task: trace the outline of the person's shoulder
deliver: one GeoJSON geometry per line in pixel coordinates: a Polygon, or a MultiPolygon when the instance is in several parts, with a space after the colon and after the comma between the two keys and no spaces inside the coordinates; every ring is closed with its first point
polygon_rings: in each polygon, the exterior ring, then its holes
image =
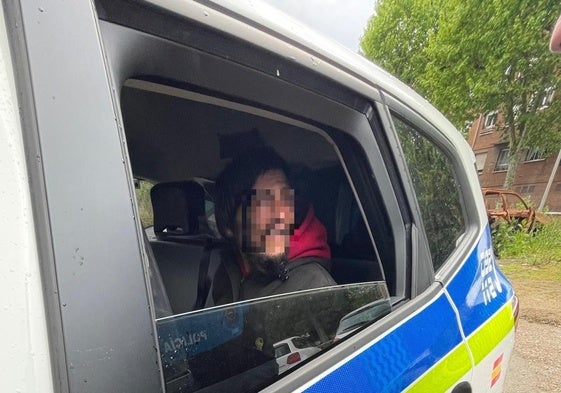
{"type": "Polygon", "coordinates": [[[275,280],[267,284],[255,281],[250,278],[246,279],[242,284],[243,298],[245,300],[280,294],[296,292],[309,289],[313,289],[337,285],[328,271],[330,260],[314,257],[307,257],[294,260],[287,264],[287,269],[289,273],[287,281],[275,280]]]}
{"type": "Polygon", "coordinates": [[[288,266],[290,280],[297,281],[311,285],[310,288],[325,286],[336,285],[336,284],[329,272],[330,264],[330,260],[316,257],[306,257],[291,261],[288,266]]]}
{"type": "Polygon", "coordinates": [[[299,258],[292,260],[287,264],[287,268],[289,272],[298,269],[302,268],[304,266],[312,266],[316,265],[316,268],[320,267],[329,272],[331,268],[331,260],[325,258],[310,256],[312,257],[307,257],[299,258]]]}

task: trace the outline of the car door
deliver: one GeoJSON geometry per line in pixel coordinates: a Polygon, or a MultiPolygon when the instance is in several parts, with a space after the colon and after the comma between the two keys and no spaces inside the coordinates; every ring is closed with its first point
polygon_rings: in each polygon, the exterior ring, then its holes
{"type": "MultiPolygon", "coordinates": [[[[501,371],[512,350],[513,327],[517,311],[517,301],[510,284],[498,268],[493,254],[488,223],[484,215],[476,176],[470,165],[461,164],[463,152],[454,146],[465,144],[465,140],[452,141],[454,134],[444,139],[431,124],[392,100],[387,100],[390,104],[390,113],[409,171],[419,210],[419,220],[424,228],[436,275],[435,279],[443,285],[444,291],[460,322],[459,328],[464,342],[468,345],[468,353],[474,368],[473,377],[464,377],[474,391],[501,391],[505,376],[501,371]],[[429,172],[434,174],[432,181],[425,177],[429,172]]],[[[460,382],[457,387],[462,390],[464,386],[460,382]]]]}
{"type": "MultiPolygon", "coordinates": [[[[267,391],[422,391],[427,386],[450,390],[460,381],[471,382],[472,353],[465,342],[463,329],[477,330],[472,314],[458,312],[458,308],[473,306],[469,291],[452,280],[478,238],[481,226],[464,212],[475,206],[467,196],[449,206],[464,218],[444,234],[440,225],[452,216],[423,215],[425,205],[437,212],[442,204],[417,188],[413,171],[430,172],[407,162],[409,144],[418,141],[414,132],[401,140],[391,111],[406,124],[424,128],[426,121],[402,104],[412,93],[376,67],[347,59],[348,54],[323,52],[320,40],[315,44],[277,24],[275,15],[260,15],[257,8],[232,3],[99,1],[93,3],[51,4],[47,7],[32,1],[7,7],[17,74],[41,261],[54,374],[61,391],[152,391],[263,389],[267,391]],[[224,164],[226,145],[243,138],[263,140],[277,148],[299,171],[301,187],[325,225],[338,285],[181,312],[158,316],[157,280],[152,280],[154,258],[144,234],[134,189],[135,177],[164,183],[204,175],[214,180],[224,164]],[[320,351],[279,376],[275,356],[262,350],[283,339],[311,332],[320,351]],[[386,308],[361,327],[333,344],[340,320],[353,312],[381,299],[386,308]],[[67,46],[68,36],[77,44],[67,46]]],[[[451,159],[453,172],[435,172],[433,183],[447,177],[453,187],[474,187],[463,171],[468,159],[451,159]]],[[[445,139],[444,134],[427,132],[430,141],[445,139]]],[[[454,157],[454,146],[444,149],[446,158],[454,157]]],[[[200,262],[190,257],[185,265],[200,262]]]]}
{"type": "MultiPolygon", "coordinates": [[[[385,97],[389,106],[379,105],[381,125],[386,128],[386,136],[369,142],[371,146],[383,144],[385,139],[388,148],[398,160],[387,160],[393,167],[396,194],[403,192],[402,206],[399,211],[410,211],[408,230],[411,241],[411,300],[396,309],[385,320],[383,333],[379,337],[361,342],[364,346],[357,352],[340,361],[330,372],[314,383],[305,385],[305,390],[314,392],[334,390],[395,392],[400,391],[469,391],[472,380],[472,358],[461,327],[458,323],[458,313],[455,305],[440,281],[434,279],[434,274],[445,269],[454,269],[466,263],[465,257],[456,255],[470,237],[458,180],[464,176],[463,169],[454,169],[452,162],[442,151],[441,147],[432,139],[418,132],[419,124],[424,124],[413,112],[397,100],[385,97]]],[[[353,344],[357,343],[356,338],[348,340],[353,344]]]]}

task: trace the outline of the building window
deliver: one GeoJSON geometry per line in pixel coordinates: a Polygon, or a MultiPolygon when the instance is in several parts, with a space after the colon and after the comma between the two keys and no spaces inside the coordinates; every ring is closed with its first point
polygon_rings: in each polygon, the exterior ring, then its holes
{"type": "Polygon", "coordinates": [[[526,185],[522,186],[519,186],[515,188],[515,191],[519,193],[520,194],[529,194],[533,193],[535,189],[535,185],[526,185]]]}
{"type": "Polygon", "coordinates": [[[549,87],[544,90],[544,93],[541,102],[540,109],[544,109],[548,107],[552,103],[555,91],[553,87],[549,87]]]}
{"type": "Polygon", "coordinates": [[[519,116],[521,111],[520,112],[521,105],[519,104],[513,106],[513,113],[515,122],[517,119],[518,121],[519,116]]]}
{"type": "Polygon", "coordinates": [[[500,150],[495,166],[495,171],[506,171],[508,168],[509,148],[505,148],[500,150]]]}
{"type": "Polygon", "coordinates": [[[489,129],[495,127],[498,115],[498,112],[496,111],[492,111],[494,112],[490,112],[485,115],[484,129],[489,129]]]}
{"type": "Polygon", "coordinates": [[[475,155],[476,161],[476,167],[477,171],[479,174],[482,173],[484,168],[487,156],[487,152],[483,152],[485,153],[478,153],[475,155]]]}
{"type": "Polygon", "coordinates": [[[555,190],[556,192],[561,191],[561,183],[558,183],[555,188],[555,190]]]}
{"type": "Polygon", "coordinates": [[[528,162],[529,161],[543,160],[545,158],[543,152],[543,150],[539,148],[529,148],[527,151],[524,161],[528,162]]]}

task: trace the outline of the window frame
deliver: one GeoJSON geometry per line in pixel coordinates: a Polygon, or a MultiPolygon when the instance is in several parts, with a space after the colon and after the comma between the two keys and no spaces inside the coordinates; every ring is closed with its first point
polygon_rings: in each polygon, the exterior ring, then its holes
{"type": "MultiPolygon", "coordinates": [[[[379,183],[379,187],[383,192],[383,203],[395,212],[392,216],[392,222],[401,223],[401,228],[397,227],[398,238],[395,242],[403,251],[399,258],[400,292],[399,299],[408,301],[409,297],[410,268],[406,266],[408,260],[406,235],[399,207],[395,198],[393,186],[384,163],[387,158],[383,158],[374,135],[382,132],[373,117],[374,110],[371,104],[359,105],[364,98],[354,92],[347,102],[337,95],[327,97],[323,94],[318,94],[307,86],[305,90],[301,86],[291,85],[275,76],[255,69],[252,75],[264,78],[272,84],[266,89],[254,78],[252,83],[244,83],[246,77],[232,78],[236,83],[217,89],[221,94],[213,93],[213,84],[220,83],[212,74],[213,67],[200,66],[208,73],[202,74],[184,74],[186,69],[179,59],[178,63],[170,64],[170,70],[160,70],[165,76],[182,69],[183,78],[192,79],[185,82],[187,86],[196,87],[197,91],[222,99],[232,100],[257,110],[269,110],[273,108],[282,116],[288,115],[293,119],[311,124],[323,124],[320,129],[325,127],[340,130],[353,138],[358,146],[368,146],[364,153],[371,172],[366,173],[361,170],[351,170],[347,176],[353,188],[369,230],[373,211],[368,191],[372,186],[373,176],[379,183]],[[323,104],[303,107],[302,103],[312,98],[316,100],[322,100],[323,104]],[[264,96],[262,91],[273,91],[277,93],[273,96],[264,96]],[[286,100],[283,96],[291,96],[293,100],[286,100]]],[[[388,316],[356,335],[348,338],[337,346],[337,351],[330,351],[300,370],[296,370],[267,389],[285,391],[289,385],[296,382],[299,386],[338,362],[340,353],[352,354],[355,350],[357,342],[365,344],[372,341],[390,327],[415,311],[411,305],[388,316]]],[[[146,75],[142,67],[148,70],[154,65],[141,62],[136,64],[128,51],[123,51],[129,41],[134,47],[139,48],[139,36],[169,49],[176,52],[180,49],[177,44],[162,38],[131,30],[131,36],[127,38],[116,34],[119,39],[104,41],[107,56],[114,70],[112,84],[119,87],[129,78],[139,73],[146,75]]],[[[205,61],[229,63],[233,73],[236,66],[241,73],[245,67],[236,62],[212,54],[212,42],[209,40],[206,54],[187,45],[181,46],[181,50],[197,52],[196,61],[201,65],[205,61]]],[[[336,87],[327,89],[331,81],[316,76],[315,81],[320,84],[320,91],[332,90],[338,95],[341,91],[336,87]]],[[[100,24],[102,34],[113,34],[106,29],[128,29],[103,20],[100,24]]],[[[354,155],[342,152],[345,165],[350,165],[354,155]]],[[[378,95],[377,90],[372,87],[371,98],[374,103],[378,95]]],[[[192,61],[188,56],[180,56],[175,58],[192,61]]],[[[152,51],[158,52],[158,48],[151,46],[152,51]]]]}
{"type": "Polygon", "coordinates": [[[494,172],[503,172],[508,170],[508,160],[509,150],[511,150],[507,147],[501,147],[498,152],[494,167],[494,172]],[[506,163],[502,162],[506,159],[506,163]]]}
{"type": "MultiPolygon", "coordinates": [[[[41,260],[47,265],[43,279],[45,283],[56,381],[64,392],[87,381],[89,389],[102,391],[131,390],[151,392],[162,388],[161,372],[153,365],[159,362],[154,335],[154,315],[140,225],[137,219],[138,209],[134,201],[134,184],[125,146],[116,87],[141,65],[149,69],[154,65],[145,60],[139,63],[134,62],[136,42],[118,42],[119,51],[133,50],[123,54],[120,62],[111,64],[101,22],[91,17],[104,9],[89,3],[77,2],[70,5],[52,5],[47,13],[38,14],[33,3],[21,4],[22,10],[14,10],[12,32],[24,29],[26,41],[16,48],[23,71],[18,77],[27,93],[21,106],[32,114],[25,124],[32,136],[28,158],[37,196],[34,203],[36,217],[44,234],[39,234],[41,260]],[[94,200],[84,209],[82,195],[91,192],[91,177],[76,176],[78,188],[74,194],[57,187],[69,178],[69,169],[84,174],[103,172],[98,192],[112,197],[110,207],[119,213],[106,222],[123,222],[127,234],[114,237],[112,225],[103,226],[96,222],[96,212],[107,212],[106,200],[94,200]],[[77,244],[89,246],[92,241],[109,241],[120,238],[118,255],[107,246],[103,251],[108,260],[95,255],[92,260],[104,260],[108,265],[85,264],[91,273],[78,279],[67,278],[76,272],[72,257],[77,244]],[[51,160],[60,149],[60,136],[73,140],[77,135],[109,139],[112,150],[106,157],[95,157],[93,144],[88,155],[66,148],[55,164],[51,160]],[[122,288],[123,302],[119,303],[90,296],[100,292],[102,287],[112,297],[116,288],[122,288]],[[86,105],[77,98],[76,86],[82,86],[85,82],[94,83],[83,100],[92,100],[98,104],[86,105]],[[100,353],[84,349],[104,349],[112,336],[118,349],[100,362],[100,353]],[[117,273],[130,265],[133,275],[127,275],[127,286],[106,272],[117,273]],[[66,44],[66,38],[77,34],[83,46],[80,54],[66,44]],[[98,322],[108,315],[115,317],[110,324],[88,323],[85,330],[84,310],[88,310],[88,321],[98,322]],[[40,56],[42,46],[58,56],[40,56]],[[68,211],[85,211],[79,220],[68,211]],[[82,130],[80,119],[93,120],[82,130]],[[88,361],[96,362],[96,368],[87,367],[88,361]],[[84,54],[93,54],[95,65],[84,54]],[[99,299],[98,303],[91,305],[91,298],[99,299]],[[77,234],[68,228],[80,228],[77,234]],[[108,168],[109,175],[99,169],[108,168]],[[127,325],[131,330],[118,328],[127,325]],[[66,18],[72,12],[75,18],[66,18]]],[[[327,103],[311,115],[279,104],[272,106],[280,112],[286,111],[296,118],[305,117],[307,121],[328,123],[343,130],[352,130],[352,136],[369,148],[366,152],[368,162],[382,189],[387,186],[384,202],[394,211],[391,222],[405,221],[399,211],[399,195],[394,195],[396,185],[385,166],[395,158],[382,155],[383,144],[378,145],[390,128],[388,120],[380,119],[384,127],[379,128],[370,111],[381,104],[381,96],[376,87],[358,78],[352,81],[368,91],[367,98],[325,77],[315,85],[314,79],[321,73],[303,72],[300,85],[341,109],[333,115],[327,103]]],[[[356,353],[356,348],[365,346],[431,301],[442,290],[440,282],[432,282],[425,290],[387,318],[344,342],[323,358],[269,388],[278,391],[299,387],[337,364],[340,360],[356,353]]],[[[155,24],[162,18],[184,23],[187,19],[145,4],[127,3],[137,19],[154,16],[155,24]]],[[[289,58],[273,57],[266,50],[244,43],[242,48],[252,53],[260,53],[259,59],[274,59],[284,72],[300,71],[289,58]]],[[[200,45],[232,53],[237,50],[212,45],[226,36],[217,34],[218,38],[204,37],[200,45]]],[[[277,79],[272,68],[265,64],[245,65],[277,79]]],[[[404,251],[413,242],[401,227],[398,238],[404,251]]],[[[210,89],[212,75],[193,84],[202,90],[210,89]]],[[[371,217],[368,197],[358,198],[364,205],[364,216],[371,217]]],[[[261,91],[252,91],[246,101],[262,103],[259,99],[261,91]]],[[[242,61],[248,52],[242,51],[230,61],[242,61]]],[[[198,60],[204,47],[192,46],[198,60]]],[[[224,59],[224,53],[212,53],[217,61],[224,59]]],[[[360,197],[370,184],[365,183],[358,192],[360,197]]],[[[233,86],[229,91],[221,90],[225,95],[237,93],[233,86]]],[[[418,274],[404,266],[403,274],[418,274]]],[[[286,80],[279,80],[274,86],[282,88],[286,80]]],[[[170,46],[179,45],[168,37],[170,46]]],[[[126,19],[129,14],[122,11],[121,18],[126,19]]],[[[193,79],[185,78],[185,84],[193,83],[193,79]]],[[[300,102],[290,102],[294,109],[300,102]]],[[[193,21],[192,26],[201,27],[193,21]]]]}
{"type": "Polygon", "coordinates": [[[478,174],[482,174],[485,168],[485,165],[487,160],[488,152],[486,151],[482,152],[475,153],[476,167],[478,174]],[[482,160],[478,160],[478,157],[484,157],[481,164],[481,168],[480,169],[479,165],[481,161],[482,160]]]}
{"type": "Polygon", "coordinates": [[[523,194],[529,195],[533,193],[535,189],[535,184],[527,184],[525,185],[520,185],[515,187],[515,191],[521,195],[525,195],[523,194]]]}
{"type": "Polygon", "coordinates": [[[485,114],[483,126],[483,130],[486,132],[489,132],[493,130],[496,126],[498,118],[498,112],[499,111],[495,110],[485,114]]]}
{"type": "Polygon", "coordinates": [[[544,161],[546,158],[542,152],[542,149],[534,147],[527,149],[523,162],[526,163],[534,162],[539,161],[544,161]]]}
{"type": "Polygon", "coordinates": [[[124,391],[153,392],[161,390],[161,375],[154,365],[158,363],[150,298],[148,294],[133,206],[129,200],[134,193],[132,180],[127,176],[114,109],[109,77],[99,39],[98,21],[91,3],[54,4],[37,20],[36,4],[25,2],[5,5],[5,17],[12,54],[27,162],[45,303],[45,313],[50,353],[44,361],[51,369],[55,390],[66,393],[87,385],[90,391],[124,391]],[[80,43],[80,53],[63,42],[70,36],[80,43]],[[127,285],[122,284],[122,277],[126,277],[127,285]],[[43,56],[54,52],[57,56],[43,56]],[[107,200],[99,196],[113,196],[107,200]]]}
{"type": "MultiPolygon", "coordinates": [[[[471,180],[465,165],[453,142],[431,122],[392,96],[384,94],[384,100],[388,108],[385,113],[389,118],[387,123],[391,125],[392,145],[396,159],[400,162],[399,164],[403,178],[402,179],[409,203],[413,208],[413,219],[418,231],[418,247],[416,259],[425,258],[431,261],[427,238],[422,221],[422,216],[416,198],[416,193],[403,156],[395,128],[391,119],[390,111],[417,129],[419,133],[436,145],[449,161],[454,171],[457,183],[462,190],[459,194],[465,228],[464,234],[457,240],[455,249],[449,256],[440,269],[434,273],[436,280],[441,282],[445,285],[453,276],[454,272],[459,268],[459,264],[467,258],[477,240],[480,233],[480,224],[475,194],[480,195],[479,184],[475,185],[471,180]]],[[[429,266],[432,270],[432,261],[429,266]]]]}
{"type": "Polygon", "coordinates": [[[552,86],[550,86],[545,88],[543,92],[543,96],[541,97],[541,101],[539,109],[540,111],[549,107],[553,101],[555,94],[555,88],[552,86]]]}

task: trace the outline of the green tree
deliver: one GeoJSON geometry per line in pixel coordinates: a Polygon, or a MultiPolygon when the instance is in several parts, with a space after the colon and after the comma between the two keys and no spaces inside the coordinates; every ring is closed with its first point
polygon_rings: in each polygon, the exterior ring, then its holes
{"type": "Polygon", "coordinates": [[[545,111],[542,104],[546,90],[559,88],[561,58],[548,53],[548,43],[551,29],[560,11],[558,2],[551,0],[437,0],[433,1],[413,0],[393,1],[379,0],[375,15],[370,21],[362,42],[362,49],[367,56],[410,84],[431,101],[459,128],[480,114],[497,109],[502,112],[505,121],[497,125],[509,149],[509,163],[504,186],[509,188],[527,148],[540,147],[546,155],[560,148],[561,142],[559,123],[561,100],[555,99],[545,111]]]}
{"type": "Polygon", "coordinates": [[[373,60],[378,64],[397,76],[403,81],[418,89],[419,76],[425,73],[427,62],[427,55],[425,51],[428,46],[430,37],[435,34],[438,28],[438,23],[441,6],[444,0],[379,0],[376,5],[376,12],[368,24],[361,42],[361,47],[365,56],[373,60]]]}

